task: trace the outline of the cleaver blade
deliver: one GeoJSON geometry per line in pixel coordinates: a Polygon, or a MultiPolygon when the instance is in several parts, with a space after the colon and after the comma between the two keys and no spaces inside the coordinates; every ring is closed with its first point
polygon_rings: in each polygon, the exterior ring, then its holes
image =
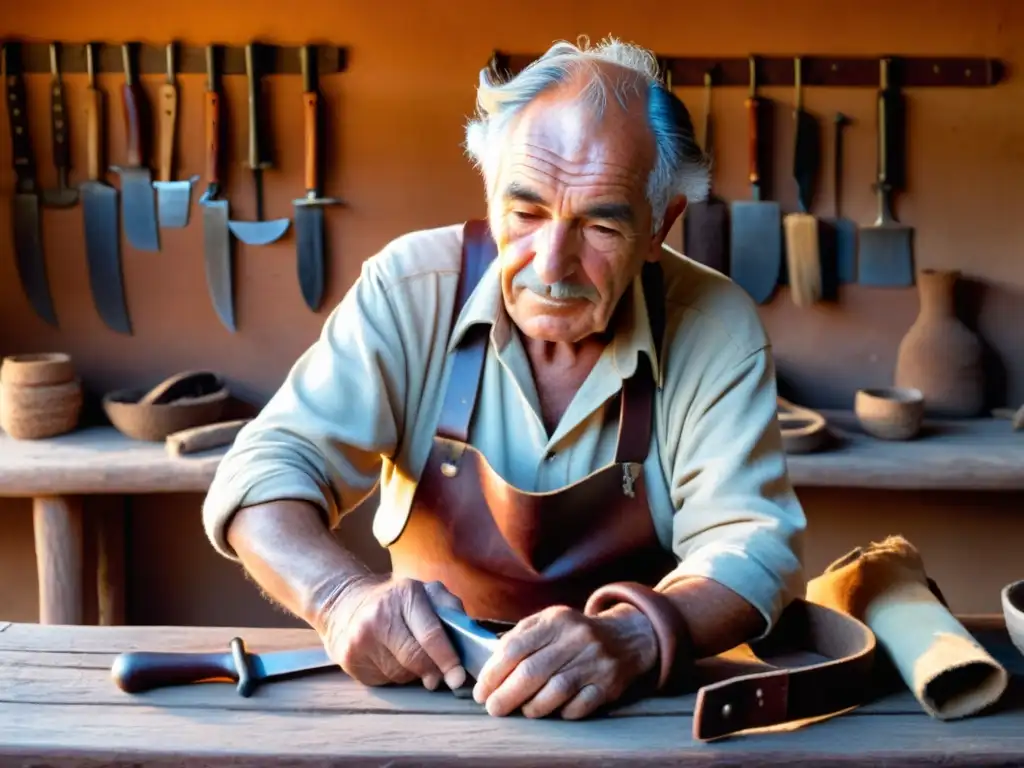
{"type": "Polygon", "coordinates": [[[82,182],[79,187],[83,207],[87,262],[91,290],[98,313],[107,326],[116,331],[127,334],[132,332],[125,301],[118,232],[118,211],[117,190],[108,184],[95,180],[82,182]]]}
{"type": "Polygon", "coordinates": [[[193,184],[201,178],[197,174],[188,180],[172,181],[158,181],[152,182],[157,194],[157,210],[159,226],[163,228],[183,228],[187,226],[190,215],[192,192],[193,184]]]}
{"type": "Polygon", "coordinates": [[[150,171],[143,167],[128,167],[119,169],[122,182],[122,213],[125,235],[132,246],[140,250],[156,252],[160,250],[157,228],[156,209],[150,171]]]}
{"type": "Polygon", "coordinates": [[[52,326],[57,327],[58,323],[50,294],[42,244],[41,225],[38,196],[30,193],[17,193],[14,197],[14,232],[16,265],[25,294],[38,315],[52,326]]]}
{"type": "Polygon", "coordinates": [[[324,232],[323,209],[318,205],[295,205],[295,226],[297,234],[297,262],[298,276],[302,294],[306,304],[312,311],[317,311],[322,301],[324,286],[324,232]]]}
{"type": "Polygon", "coordinates": [[[223,325],[231,332],[236,332],[234,312],[231,237],[228,222],[228,202],[224,200],[208,200],[202,202],[204,261],[208,288],[213,305],[223,325]]]}
{"type": "Polygon", "coordinates": [[[730,220],[731,227],[730,238],[732,254],[730,269],[732,279],[749,293],[752,299],[759,304],[766,302],[772,296],[779,279],[779,268],[782,261],[782,242],[781,209],[777,203],[768,201],[733,201],[730,220]]]}

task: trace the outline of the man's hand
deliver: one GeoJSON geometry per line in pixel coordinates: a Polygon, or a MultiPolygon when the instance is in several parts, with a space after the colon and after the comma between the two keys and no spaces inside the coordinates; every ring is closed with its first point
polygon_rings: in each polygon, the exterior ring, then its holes
{"type": "Polygon", "coordinates": [[[580,612],[563,606],[551,607],[524,619],[502,637],[500,645],[484,667],[474,688],[474,699],[483,705],[491,715],[506,715],[521,707],[524,715],[533,718],[546,716],[559,709],[564,719],[584,718],[602,705],[618,699],[633,681],[653,667],[657,661],[657,640],[650,623],[643,614],[629,606],[617,605],[599,616],[587,617],[580,612]]]}
{"type": "Polygon", "coordinates": [[[410,579],[367,575],[344,586],[327,605],[316,625],[329,654],[349,676],[366,685],[405,684],[419,678],[427,689],[435,690],[442,678],[452,690],[464,684],[466,673],[434,609],[435,604],[462,610],[461,602],[438,582],[424,583],[410,579]]]}

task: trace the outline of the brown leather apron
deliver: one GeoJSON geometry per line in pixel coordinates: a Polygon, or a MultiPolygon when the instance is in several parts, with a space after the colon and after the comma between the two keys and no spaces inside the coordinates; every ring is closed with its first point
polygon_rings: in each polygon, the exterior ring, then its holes
{"type": "MultiPolygon", "coordinates": [[[[467,613],[476,619],[514,622],[549,605],[562,604],[582,609],[589,595],[601,585],[630,580],[652,586],[676,565],[676,558],[658,542],[648,504],[642,468],[650,444],[654,387],[649,361],[641,354],[635,374],[625,382],[618,398],[619,433],[615,461],[566,488],[544,493],[523,492],[503,480],[468,440],[489,338],[489,326],[482,324],[470,328],[456,351],[431,451],[415,493],[403,532],[389,548],[394,574],[426,582],[439,581],[462,600],[467,613]]],[[[752,728],[832,715],[863,702],[874,658],[875,638],[870,629],[851,615],[798,598],[789,605],[768,638],[696,664],[692,683],[700,687],[694,711],[693,737],[703,741],[752,728]]],[[[497,252],[485,221],[471,221],[465,226],[460,281],[452,323],[497,252]]],[[[665,322],[660,264],[646,264],[642,278],[653,338],[660,343],[665,322]]]]}
{"type": "MultiPolygon", "coordinates": [[[[399,538],[389,547],[394,574],[424,581],[440,581],[461,600],[470,617],[514,622],[551,605],[562,604],[581,609],[594,589],[609,582],[629,580],[653,586],[678,563],[658,540],[648,504],[642,467],[649,451],[655,385],[649,360],[641,354],[635,374],[624,382],[618,401],[619,434],[614,461],[567,487],[544,493],[525,492],[506,482],[468,441],[489,339],[489,325],[474,325],[457,347],[433,445],[412,501],[407,522],[399,538]]],[[[465,226],[459,287],[453,313],[453,322],[497,252],[485,221],[471,221],[465,226]]],[[[660,340],[664,322],[660,264],[646,264],[643,275],[644,296],[650,310],[653,339],[660,340]]]]}

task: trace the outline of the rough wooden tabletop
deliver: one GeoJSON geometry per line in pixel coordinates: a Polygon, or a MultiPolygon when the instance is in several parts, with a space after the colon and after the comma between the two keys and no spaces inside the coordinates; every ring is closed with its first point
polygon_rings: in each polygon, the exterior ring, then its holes
{"type": "Polygon", "coordinates": [[[129,695],[114,687],[108,670],[116,653],[129,650],[224,651],[231,637],[240,635],[254,652],[316,644],[316,636],[306,630],[160,627],[53,627],[0,623],[0,765],[92,766],[187,765],[275,766],[324,765],[570,765],[729,765],[914,764],[1024,765],[1024,659],[1013,649],[998,621],[963,620],[1016,676],[997,712],[956,722],[939,722],[928,717],[908,692],[898,692],[831,719],[785,732],[743,734],[715,743],[695,743],[691,736],[694,695],[648,700],[613,709],[607,716],[580,722],[489,717],[473,701],[419,688],[366,688],[335,672],[267,684],[248,699],[237,696],[231,683],[212,682],[129,695]]]}

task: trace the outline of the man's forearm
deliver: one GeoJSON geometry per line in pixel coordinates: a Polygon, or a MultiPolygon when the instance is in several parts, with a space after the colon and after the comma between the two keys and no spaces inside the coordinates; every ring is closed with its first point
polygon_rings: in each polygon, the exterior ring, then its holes
{"type": "Polygon", "coordinates": [[[765,628],[764,618],[757,609],[733,591],[713,580],[696,576],[682,579],[658,591],[670,598],[682,615],[689,631],[692,647],[688,650],[692,657],[698,659],[716,655],[744,643],[761,634],[765,628]]]}
{"type": "Polygon", "coordinates": [[[323,609],[339,592],[358,579],[371,574],[370,569],[337,541],[326,526],[318,509],[306,501],[285,500],[267,503],[241,509],[234,515],[226,534],[229,543],[250,575],[269,597],[318,630],[323,609]]]}

